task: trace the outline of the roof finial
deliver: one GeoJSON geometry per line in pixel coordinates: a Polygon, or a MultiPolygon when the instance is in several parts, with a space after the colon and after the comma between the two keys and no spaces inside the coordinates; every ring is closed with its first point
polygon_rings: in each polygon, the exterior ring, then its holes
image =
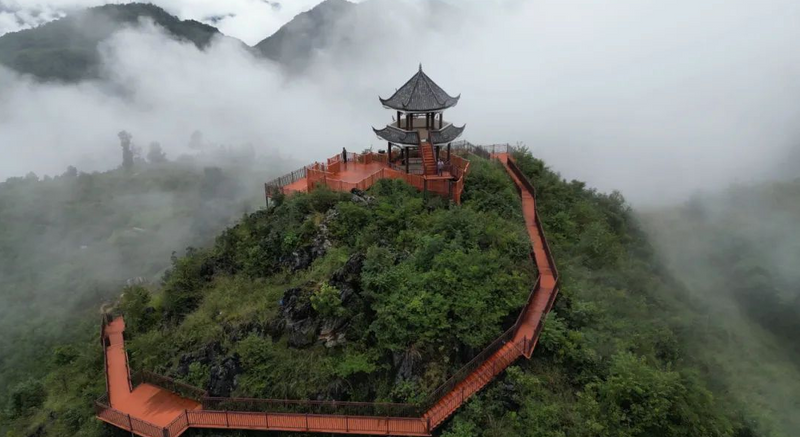
{"type": "Polygon", "coordinates": [[[422,72],[422,64],[420,61],[419,67],[419,71],[422,72]]]}

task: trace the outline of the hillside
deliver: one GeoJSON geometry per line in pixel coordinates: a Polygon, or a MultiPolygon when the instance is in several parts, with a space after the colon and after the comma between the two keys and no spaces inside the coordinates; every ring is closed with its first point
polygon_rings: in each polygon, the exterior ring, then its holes
{"type": "MultiPolygon", "coordinates": [[[[448,205],[437,198],[427,199],[401,182],[382,181],[361,196],[319,190],[283,199],[275,209],[253,213],[220,235],[213,246],[176,258],[162,286],[128,287],[117,305],[128,321],[130,357],[134,368],[155,370],[209,390],[213,394],[259,397],[418,402],[514,320],[536,272],[531,271],[518,197],[504,170],[497,164],[471,156],[474,168],[467,180],[462,207],[448,205]]],[[[561,270],[563,289],[532,362],[520,362],[446,423],[442,435],[715,436],[756,435],[741,419],[749,413],[709,389],[695,363],[686,355],[688,328],[697,316],[682,298],[686,292],[664,273],[621,195],[602,195],[575,181],[567,183],[523,150],[516,158],[538,189],[539,206],[561,270]]],[[[52,359],[50,375],[40,381],[30,381],[14,388],[6,419],[14,437],[39,429],[39,435],[99,435],[102,428],[91,416],[91,398],[103,392],[102,361],[96,327],[84,326],[81,339],[59,349],[52,359]]]]}
{"type": "Polygon", "coordinates": [[[105,5],[88,9],[38,27],[0,36],[0,63],[20,73],[32,75],[42,80],[55,80],[71,82],[89,78],[96,78],[100,75],[98,45],[112,34],[125,26],[135,25],[143,18],[150,19],[176,38],[189,41],[201,48],[206,46],[214,36],[221,35],[216,28],[191,20],[180,20],[156,6],[149,4],[133,3],[121,5],[105,5]]]}
{"type": "Polygon", "coordinates": [[[0,405],[6,405],[12,386],[28,378],[39,378],[46,373],[53,346],[69,340],[77,332],[86,327],[79,324],[96,318],[99,303],[118,294],[119,288],[127,283],[155,283],[169,266],[171,254],[187,247],[208,244],[217,233],[243,214],[264,205],[260,182],[278,173],[282,162],[274,159],[267,163],[227,152],[223,155],[184,157],[176,161],[151,163],[138,159],[131,174],[120,169],[99,173],[82,173],[71,167],[61,176],[38,178],[32,174],[24,178],[11,178],[0,185],[0,304],[0,405]]]}
{"type": "Polygon", "coordinates": [[[336,43],[332,35],[338,34],[337,30],[347,15],[351,14],[359,6],[346,0],[327,0],[308,11],[300,14],[272,35],[257,44],[253,47],[266,57],[282,64],[297,67],[304,65],[312,57],[314,50],[320,50],[336,43]]]}
{"type": "Polygon", "coordinates": [[[709,334],[727,340],[711,342],[698,341],[693,347],[693,352],[715,370],[712,376],[721,384],[728,384],[732,394],[741,402],[756,406],[761,412],[757,420],[764,428],[780,430],[785,435],[792,435],[800,426],[796,412],[800,405],[800,344],[796,335],[800,327],[800,274],[797,269],[800,259],[800,235],[797,231],[800,215],[800,178],[792,181],[734,186],[724,192],[698,195],[682,206],[643,213],[645,226],[670,270],[677,272],[709,319],[715,322],[713,328],[703,327],[709,334]]]}

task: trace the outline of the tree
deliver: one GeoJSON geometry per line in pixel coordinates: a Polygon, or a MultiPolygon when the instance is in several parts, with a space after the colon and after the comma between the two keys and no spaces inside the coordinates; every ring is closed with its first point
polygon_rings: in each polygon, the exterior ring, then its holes
{"type": "Polygon", "coordinates": [[[160,143],[156,142],[152,142],[149,146],[149,150],[147,154],[147,161],[151,163],[162,163],[167,161],[166,156],[161,147],[160,143]]]}
{"type": "Polygon", "coordinates": [[[125,170],[128,171],[132,170],[134,161],[134,155],[131,144],[132,135],[126,131],[122,130],[118,135],[121,143],[121,147],[123,151],[123,161],[122,165],[125,170]]]}
{"type": "Polygon", "coordinates": [[[72,166],[68,166],[64,174],[65,177],[74,178],[78,176],[78,172],[76,167],[72,166]]]}

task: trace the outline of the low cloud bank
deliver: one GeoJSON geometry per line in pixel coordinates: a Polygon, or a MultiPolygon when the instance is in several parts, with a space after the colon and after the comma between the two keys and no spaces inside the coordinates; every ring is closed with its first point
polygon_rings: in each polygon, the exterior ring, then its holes
{"type": "Polygon", "coordinates": [[[185,146],[190,133],[198,128],[212,141],[229,144],[252,143],[262,154],[280,153],[304,160],[320,160],[345,146],[353,150],[384,146],[369,130],[388,122],[392,114],[380,107],[376,97],[392,94],[422,62],[426,71],[450,93],[464,93],[459,106],[447,113],[454,122],[468,124],[466,139],[480,143],[523,142],[567,177],[583,179],[603,190],[618,189],[638,205],[678,201],[697,189],[715,190],[731,183],[788,176],[795,170],[784,165],[781,175],[774,173],[799,144],[800,53],[794,47],[800,36],[800,4],[788,0],[711,2],[701,5],[688,1],[664,2],[627,0],[608,4],[586,1],[564,3],[552,0],[473,2],[458,4],[446,15],[430,16],[435,9],[426,3],[371,0],[358,6],[358,12],[343,19],[329,45],[317,51],[307,73],[287,77],[277,65],[255,58],[241,47],[221,39],[205,51],[171,40],[150,24],[123,30],[102,46],[106,80],[75,85],[36,84],[6,71],[0,73],[0,146],[8,157],[0,165],[0,178],[32,172],[57,173],[70,164],[97,169],[120,161],[115,132],[126,128],[142,141],[160,141],[168,151],[185,146]]]}

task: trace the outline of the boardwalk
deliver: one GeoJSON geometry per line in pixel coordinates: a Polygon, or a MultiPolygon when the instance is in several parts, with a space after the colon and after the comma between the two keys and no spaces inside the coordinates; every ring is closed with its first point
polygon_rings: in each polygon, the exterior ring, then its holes
{"type": "Polygon", "coordinates": [[[445,421],[474,394],[480,390],[521,356],[530,357],[540,334],[544,319],[551,308],[557,293],[558,275],[536,212],[535,191],[531,184],[525,179],[508,154],[496,154],[492,157],[502,162],[520,193],[524,217],[532,248],[532,257],[539,272],[539,277],[515,325],[439,389],[434,393],[440,397],[421,417],[382,417],[340,414],[323,414],[268,412],[216,411],[204,409],[198,401],[181,397],[161,387],[145,383],[132,387],[123,334],[125,327],[123,318],[116,318],[104,328],[104,338],[108,395],[96,404],[98,418],[118,427],[144,437],[175,437],[192,428],[292,431],[327,433],[411,436],[427,436],[445,421]]]}

